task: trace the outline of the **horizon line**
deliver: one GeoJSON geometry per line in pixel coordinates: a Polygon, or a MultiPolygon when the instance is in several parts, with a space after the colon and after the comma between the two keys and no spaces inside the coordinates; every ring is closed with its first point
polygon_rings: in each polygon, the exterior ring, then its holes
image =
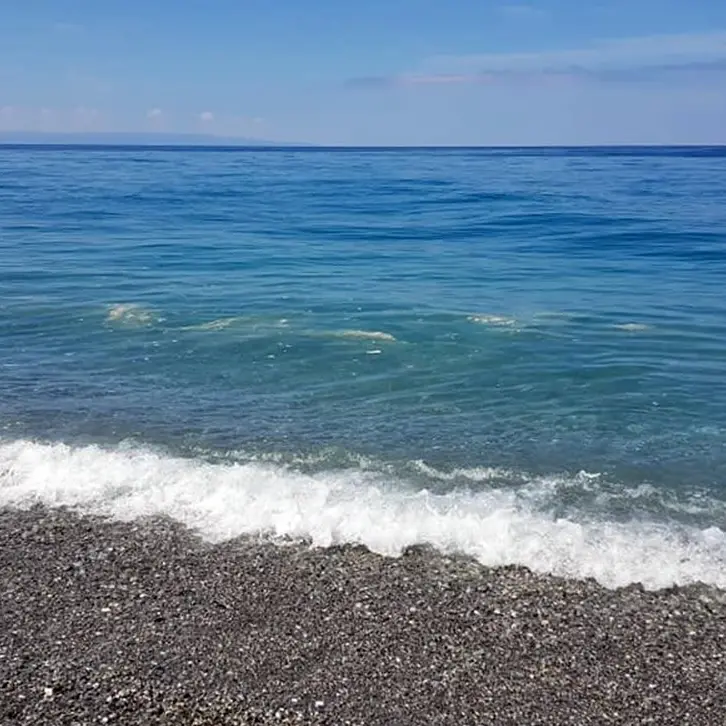
{"type": "Polygon", "coordinates": [[[234,143],[231,138],[229,142],[196,144],[192,143],[165,142],[127,142],[105,143],[101,141],[80,141],[72,142],[50,141],[0,141],[0,148],[68,148],[167,149],[185,149],[208,150],[220,149],[237,150],[350,150],[463,149],[501,150],[522,149],[631,149],[726,148],[726,142],[706,143],[701,142],[665,143],[595,143],[549,144],[524,143],[520,144],[344,144],[325,144],[278,142],[258,142],[251,140],[234,143]]]}

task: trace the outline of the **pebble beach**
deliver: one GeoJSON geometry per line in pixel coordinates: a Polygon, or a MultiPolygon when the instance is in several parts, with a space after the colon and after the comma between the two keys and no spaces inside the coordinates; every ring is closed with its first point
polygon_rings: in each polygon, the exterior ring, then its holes
{"type": "Polygon", "coordinates": [[[209,545],[184,527],[164,518],[121,522],[37,506],[31,510],[4,509],[0,514],[0,723],[9,725],[175,724],[329,724],[333,725],[512,724],[638,724],[719,726],[726,715],[726,592],[702,584],[650,592],[637,585],[613,590],[589,580],[565,580],[515,567],[488,569],[468,558],[446,557],[427,547],[412,547],[398,558],[384,557],[354,545],[314,549],[302,542],[274,542],[247,537],[209,545]]]}

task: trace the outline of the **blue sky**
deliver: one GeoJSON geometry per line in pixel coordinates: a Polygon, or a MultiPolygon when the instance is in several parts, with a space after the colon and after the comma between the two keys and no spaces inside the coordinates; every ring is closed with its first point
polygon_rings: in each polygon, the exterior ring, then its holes
{"type": "Polygon", "coordinates": [[[536,0],[532,2],[463,0],[146,0],[4,0],[0,6],[0,130],[197,132],[327,144],[496,144],[726,143],[726,2],[719,0],[536,0]]]}

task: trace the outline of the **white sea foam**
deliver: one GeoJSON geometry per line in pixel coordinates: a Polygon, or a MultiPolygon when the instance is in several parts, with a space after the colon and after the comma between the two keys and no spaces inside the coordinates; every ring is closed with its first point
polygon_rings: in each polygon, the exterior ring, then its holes
{"type": "Polygon", "coordinates": [[[437,479],[443,481],[447,481],[468,480],[472,482],[481,482],[504,479],[511,480],[516,478],[516,474],[510,470],[496,467],[480,467],[458,468],[450,470],[445,470],[439,469],[420,460],[412,462],[414,468],[432,479],[437,479]]]}
{"type": "Polygon", "coordinates": [[[224,330],[243,320],[244,319],[238,316],[231,317],[221,318],[201,323],[182,327],[182,330],[189,331],[217,331],[224,330]]]}
{"type": "Polygon", "coordinates": [[[355,330],[345,330],[333,333],[334,337],[339,337],[352,339],[371,340],[389,342],[396,342],[396,338],[390,333],[379,331],[355,330]]]}
{"type": "Polygon", "coordinates": [[[145,326],[150,325],[158,321],[159,317],[157,313],[152,309],[144,305],[133,303],[120,303],[109,306],[106,318],[107,322],[131,326],[145,326]]]}
{"type": "Polygon", "coordinates": [[[263,318],[259,316],[230,316],[182,327],[181,330],[186,331],[196,331],[200,332],[213,331],[220,331],[237,326],[249,326],[255,329],[262,327],[268,327],[273,328],[286,327],[290,324],[286,318],[278,319],[263,318]]]}
{"type": "Polygon", "coordinates": [[[467,317],[468,321],[473,323],[497,327],[501,327],[514,326],[517,322],[515,318],[497,315],[471,315],[467,317]]]}
{"type": "MultiPolygon", "coordinates": [[[[0,506],[27,507],[39,502],[49,506],[64,505],[125,520],[147,515],[167,514],[197,530],[204,537],[216,541],[251,533],[310,538],[315,545],[348,542],[364,543],[374,551],[393,556],[412,543],[428,542],[444,551],[469,553],[488,565],[523,564],[537,571],[577,577],[591,576],[610,587],[638,581],[651,588],[699,581],[726,588],[726,532],[715,526],[706,529],[644,521],[621,523],[598,520],[574,521],[556,518],[538,505],[536,493],[548,480],[535,480],[522,489],[493,484],[479,492],[462,491],[439,494],[417,490],[378,471],[353,468],[310,475],[273,462],[220,463],[172,457],[152,450],[127,447],[109,449],[18,441],[0,443],[0,506]]],[[[466,470],[472,478],[497,480],[504,470],[466,470]]]]}

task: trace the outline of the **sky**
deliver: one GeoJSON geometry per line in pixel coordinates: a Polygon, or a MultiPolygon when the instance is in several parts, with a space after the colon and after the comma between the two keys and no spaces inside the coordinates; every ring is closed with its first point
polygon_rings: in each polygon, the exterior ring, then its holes
{"type": "Polygon", "coordinates": [[[726,1],[718,0],[459,0],[0,0],[0,130],[97,132],[101,131],[198,133],[258,138],[271,141],[339,145],[726,144],[726,1]]]}

